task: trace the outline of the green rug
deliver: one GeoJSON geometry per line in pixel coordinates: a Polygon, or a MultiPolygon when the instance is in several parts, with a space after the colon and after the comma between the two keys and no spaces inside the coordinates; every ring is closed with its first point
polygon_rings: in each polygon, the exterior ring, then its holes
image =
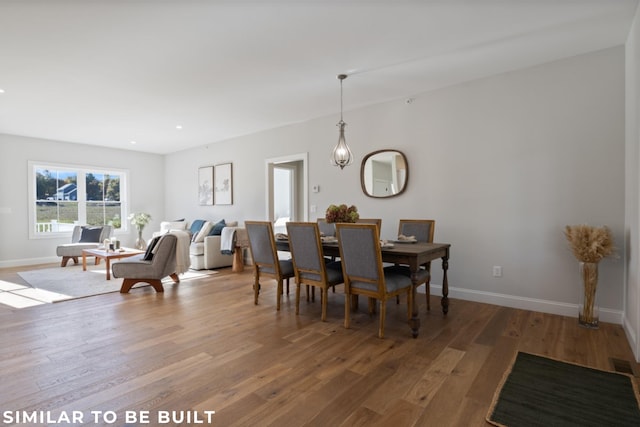
{"type": "Polygon", "coordinates": [[[638,391],[632,376],[624,374],[604,371],[559,361],[519,351],[514,362],[496,392],[492,406],[487,416],[487,421],[498,426],[599,426],[640,426],[640,407],[638,401],[638,391]]]}

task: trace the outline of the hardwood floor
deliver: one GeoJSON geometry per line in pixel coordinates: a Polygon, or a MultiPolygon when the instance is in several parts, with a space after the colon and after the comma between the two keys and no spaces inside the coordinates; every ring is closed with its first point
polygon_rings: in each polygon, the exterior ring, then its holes
{"type": "MultiPolygon", "coordinates": [[[[639,371],[620,325],[602,324],[598,331],[578,327],[577,319],[452,299],[446,318],[439,309],[439,299],[432,296],[432,312],[426,315],[424,298],[419,298],[422,325],[418,339],[411,338],[404,304],[389,302],[384,340],[376,338],[378,317],[367,315],[367,299],[361,298],[359,312],[353,313],[351,330],[343,329],[343,297],[341,288],[329,294],[327,322],[320,322],[320,301],[301,301],[300,316],[295,316],[295,286],[283,300],[282,311],[276,312],[275,281],[264,281],[258,307],[253,304],[252,277],[248,268],[240,275],[225,269],[212,277],[166,286],[165,294],[156,294],[151,288],[133,289],[130,294],[115,293],[16,310],[0,305],[1,342],[0,355],[0,417],[3,411],[51,411],[52,416],[79,410],[86,425],[144,425],[125,417],[125,410],[138,416],[149,410],[149,425],[158,425],[166,413],[160,411],[182,411],[175,414],[205,420],[205,411],[215,411],[210,420],[214,426],[486,426],[485,416],[499,381],[518,349],[612,371],[614,363],[628,361],[633,372],[639,371]],[[93,422],[92,411],[115,411],[118,423],[93,422]]],[[[18,269],[1,269],[0,280],[19,282],[18,269]]],[[[163,425],[196,425],[165,418],[163,425]]]]}

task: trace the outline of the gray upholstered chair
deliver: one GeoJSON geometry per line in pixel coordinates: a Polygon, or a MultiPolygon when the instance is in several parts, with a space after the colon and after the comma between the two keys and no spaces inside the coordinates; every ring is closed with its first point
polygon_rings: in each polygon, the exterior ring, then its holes
{"type": "Polygon", "coordinates": [[[79,257],[82,257],[82,251],[85,249],[96,249],[105,240],[110,238],[112,231],[111,225],[95,226],[87,226],[75,225],[72,234],[71,243],[59,245],[56,249],[56,255],[62,257],[61,263],[61,267],[65,267],[69,260],[73,260],[75,265],[79,263],[79,257]]]}
{"type": "Polygon", "coordinates": [[[327,262],[323,254],[319,228],[317,223],[307,222],[289,222],[286,224],[296,283],[296,314],[299,314],[300,288],[303,284],[321,289],[321,305],[322,309],[321,320],[326,321],[328,293],[328,288],[343,283],[343,277],[340,262],[327,262]]]}
{"type": "Polygon", "coordinates": [[[381,228],[381,223],[382,219],[378,218],[359,218],[356,223],[375,224],[376,224],[378,228],[378,238],[380,238],[381,228]]]}
{"type": "Polygon", "coordinates": [[[321,236],[335,236],[335,224],[333,223],[328,223],[325,218],[318,218],[317,221],[317,225],[318,225],[321,236]]]}
{"type": "Polygon", "coordinates": [[[254,276],[254,303],[258,305],[258,300],[260,288],[260,278],[264,276],[274,278],[277,282],[277,310],[280,310],[282,294],[283,294],[283,283],[286,279],[288,289],[289,283],[289,279],[294,276],[293,265],[291,260],[279,260],[275,244],[273,229],[271,222],[265,221],[245,221],[245,227],[247,231],[250,252],[253,260],[254,276]]]}
{"type": "Polygon", "coordinates": [[[112,269],[113,277],[118,278],[124,278],[120,291],[122,293],[128,293],[134,285],[141,282],[150,284],[158,292],[165,292],[161,280],[169,275],[175,283],[179,283],[179,278],[176,272],[176,253],[177,237],[172,234],[164,234],[153,239],[151,243],[148,247],[146,253],[127,258],[113,264],[112,269]]]}
{"type": "MultiPolygon", "coordinates": [[[[407,321],[411,320],[413,291],[411,278],[404,274],[393,271],[391,267],[383,268],[377,224],[355,224],[337,223],[336,228],[345,286],[345,328],[350,328],[350,320],[351,298],[360,295],[380,301],[380,315],[378,337],[383,339],[386,313],[386,302],[391,298],[404,293],[407,297],[407,321]]],[[[372,308],[370,303],[370,313],[372,308]]]]}
{"type": "MultiPolygon", "coordinates": [[[[398,237],[403,236],[408,237],[413,236],[419,242],[433,243],[435,224],[435,220],[413,219],[399,219],[398,237]]],[[[420,282],[424,281],[426,295],[427,311],[430,311],[430,270],[431,262],[423,264],[421,271],[418,272],[420,282]]],[[[411,274],[407,267],[406,269],[404,269],[405,274],[411,274]]]]}

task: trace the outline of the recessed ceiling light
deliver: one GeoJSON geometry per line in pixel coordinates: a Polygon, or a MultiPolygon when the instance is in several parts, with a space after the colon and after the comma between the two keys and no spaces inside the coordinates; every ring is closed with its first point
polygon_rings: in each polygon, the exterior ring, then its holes
{"type": "Polygon", "coordinates": [[[135,141],[131,141],[129,142],[134,145],[138,142],[135,141]]]}
{"type": "Polygon", "coordinates": [[[0,90],[0,94],[5,93],[5,92],[1,87],[0,90]]]}
{"type": "Polygon", "coordinates": [[[183,128],[182,125],[176,125],[176,129],[181,130],[183,128]]]}

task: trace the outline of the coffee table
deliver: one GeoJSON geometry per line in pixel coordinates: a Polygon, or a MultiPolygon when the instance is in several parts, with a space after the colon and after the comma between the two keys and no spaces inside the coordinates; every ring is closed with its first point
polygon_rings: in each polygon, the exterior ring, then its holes
{"type": "Polygon", "coordinates": [[[110,251],[106,251],[102,249],[83,249],[82,254],[82,261],[83,271],[86,271],[87,264],[86,261],[88,256],[96,258],[95,265],[99,265],[100,259],[106,260],[106,280],[111,280],[111,260],[125,258],[137,255],[146,252],[137,249],[127,248],[121,248],[120,250],[110,251]]]}

